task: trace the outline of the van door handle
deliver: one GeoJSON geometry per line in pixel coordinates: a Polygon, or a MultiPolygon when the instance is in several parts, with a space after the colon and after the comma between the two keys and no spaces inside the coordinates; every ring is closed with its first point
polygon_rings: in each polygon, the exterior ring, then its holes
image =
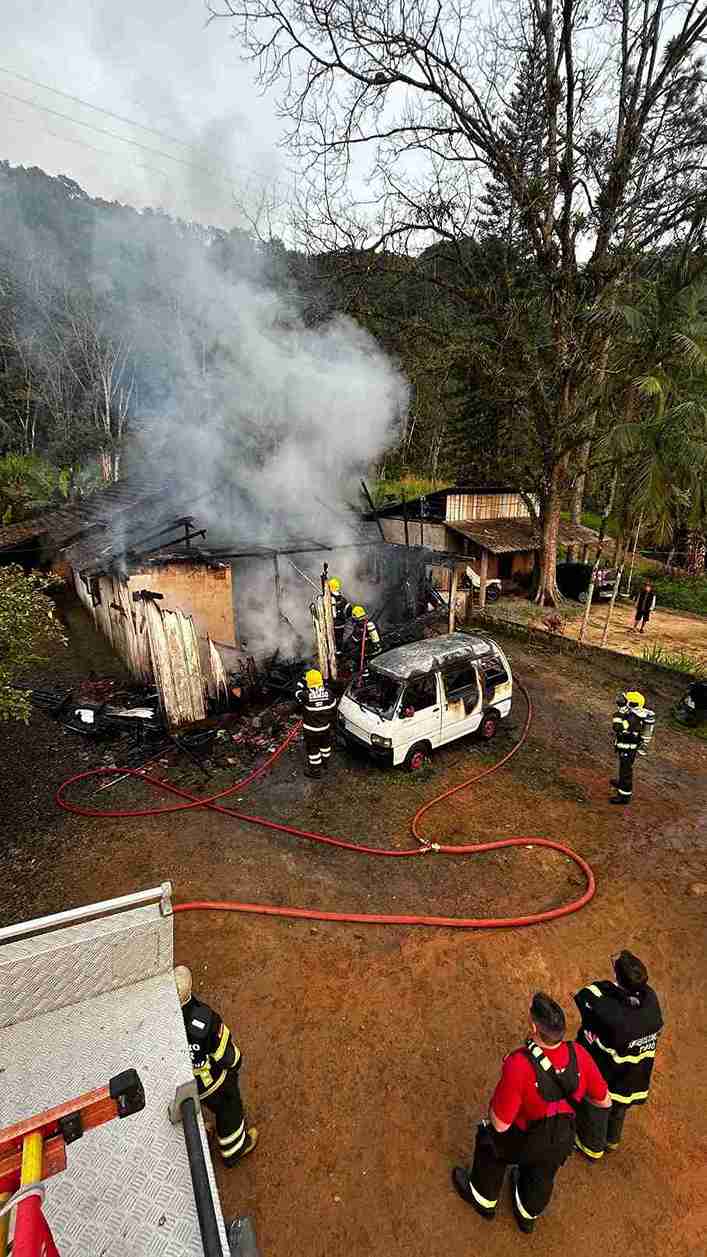
{"type": "Polygon", "coordinates": [[[438,713],[440,709],[438,708],[440,707],[437,707],[433,709],[433,713],[438,713]]]}

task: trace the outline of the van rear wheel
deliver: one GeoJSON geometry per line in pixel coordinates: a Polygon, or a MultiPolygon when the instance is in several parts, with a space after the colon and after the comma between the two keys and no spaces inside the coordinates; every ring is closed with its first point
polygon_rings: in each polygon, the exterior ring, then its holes
{"type": "Polygon", "coordinates": [[[428,744],[420,742],[412,746],[408,752],[403,763],[405,770],[411,773],[416,773],[430,764],[430,749],[428,744]]]}
{"type": "Polygon", "coordinates": [[[499,719],[497,715],[493,713],[488,713],[483,716],[479,729],[479,735],[482,741],[489,741],[493,739],[498,731],[499,719]]]}

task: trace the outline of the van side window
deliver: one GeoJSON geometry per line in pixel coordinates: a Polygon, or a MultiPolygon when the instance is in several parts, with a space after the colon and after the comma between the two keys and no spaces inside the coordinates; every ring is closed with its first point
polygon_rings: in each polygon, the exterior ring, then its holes
{"type": "Polygon", "coordinates": [[[448,698],[470,692],[477,693],[478,689],[476,669],[472,666],[467,666],[444,673],[444,681],[448,698]]]}
{"type": "Polygon", "coordinates": [[[436,674],[432,673],[408,682],[405,689],[400,709],[402,711],[407,707],[413,707],[416,713],[436,706],[437,702],[436,674]]]}

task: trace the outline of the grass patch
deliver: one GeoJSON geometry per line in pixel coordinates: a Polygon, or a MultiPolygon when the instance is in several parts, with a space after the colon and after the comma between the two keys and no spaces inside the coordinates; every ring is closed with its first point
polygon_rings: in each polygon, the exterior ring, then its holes
{"type": "Polygon", "coordinates": [[[657,641],[643,647],[642,658],[648,664],[656,665],[700,679],[707,677],[707,665],[699,658],[684,650],[670,650],[657,641]]]}
{"type": "Polygon", "coordinates": [[[671,729],[697,738],[703,741],[707,742],[707,722],[696,725],[689,725],[670,716],[669,724],[671,729]]]}

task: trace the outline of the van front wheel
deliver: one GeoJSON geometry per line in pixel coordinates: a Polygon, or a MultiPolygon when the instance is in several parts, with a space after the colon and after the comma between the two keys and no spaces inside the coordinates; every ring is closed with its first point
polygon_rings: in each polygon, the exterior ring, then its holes
{"type": "Polygon", "coordinates": [[[416,773],[430,764],[430,749],[427,743],[420,742],[412,746],[408,752],[403,763],[405,770],[411,773],[416,773]]]}

